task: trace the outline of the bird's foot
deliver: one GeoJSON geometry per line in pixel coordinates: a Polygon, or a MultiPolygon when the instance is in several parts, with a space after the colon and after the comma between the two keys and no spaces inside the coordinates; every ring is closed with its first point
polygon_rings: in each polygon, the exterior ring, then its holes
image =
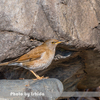
{"type": "Polygon", "coordinates": [[[19,78],[20,80],[24,80],[24,78],[19,78]]]}
{"type": "Polygon", "coordinates": [[[31,85],[28,84],[24,86],[26,86],[27,87],[31,85]]]}
{"type": "Polygon", "coordinates": [[[43,76],[36,79],[41,79],[39,80],[44,79],[48,79],[50,77],[45,77],[43,76]]]}
{"type": "MultiPolygon", "coordinates": [[[[50,77],[46,77],[42,76],[43,77],[37,76],[37,78],[35,79],[31,79],[33,80],[37,80],[48,79],[50,77]]],[[[27,87],[31,85],[28,84],[24,86],[26,86],[27,87]]]]}
{"type": "Polygon", "coordinates": [[[45,77],[43,76],[41,77],[38,75],[32,70],[30,70],[36,78],[37,79],[33,79],[33,80],[37,80],[46,79],[50,77],[45,77]]]}
{"type": "Polygon", "coordinates": [[[35,79],[32,80],[39,80],[44,79],[48,79],[50,77],[46,77],[42,76],[42,77],[39,76],[35,79]]]}

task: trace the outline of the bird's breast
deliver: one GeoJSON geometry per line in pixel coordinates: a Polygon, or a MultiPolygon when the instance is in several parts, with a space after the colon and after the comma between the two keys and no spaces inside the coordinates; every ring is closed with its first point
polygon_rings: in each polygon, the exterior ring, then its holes
{"type": "Polygon", "coordinates": [[[51,51],[47,52],[44,52],[39,60],[37,60],[33,63],[35,64],[30,67],[31,68],[35,71],[35,72],[41,70],[42,70],[48,67],[51,63],[54,57],[54,55],[55,53],[51,51]]]}

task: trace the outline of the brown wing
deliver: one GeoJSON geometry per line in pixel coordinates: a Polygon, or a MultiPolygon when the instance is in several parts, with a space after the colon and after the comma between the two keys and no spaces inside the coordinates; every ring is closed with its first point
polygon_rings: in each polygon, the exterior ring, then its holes
{"type": "Polygon", "coordinates": [[[45,48],[42,44],[42,46],[37,47],[33,49],[29,52],[26,54],[25,54],[19,58],[16,62],[21,62],[32,61],[40,58],[43,52],[45,52],[46,48],[46,46],[45,48]]]}

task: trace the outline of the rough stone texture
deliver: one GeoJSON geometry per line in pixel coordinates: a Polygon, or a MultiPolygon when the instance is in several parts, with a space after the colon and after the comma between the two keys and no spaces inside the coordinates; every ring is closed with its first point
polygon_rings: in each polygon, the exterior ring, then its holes
{"type": "Polygon", "coordinates": [[[63,86],[61,82],[59,80],[55,79],[51,78],[53,79],[47,79],[41,80],[35,81],[37,80],[32,81],[34,80],[0,80],[0,100],[5,100],[3,99],[8,100],[54,100],[60,96],[62,94],[63,90],[63,86]]]}
{"type": "MultiPolygon", "coordinates": [[[[36,46],[40,45],[42,42],[48,39],[54,38],[59,40],[63,40],[66,41],[62,44],[58,45],[56,55],[54,60],[50,66],[46,69],[37,73],[40,75],[43,75],[48,76],[51,78],[57,78],[63,82],[65,92],[66,91],[73,91],[77,89],[89,88],[93,88],[99,86],[100,84],[99,78],[100,66],[100,52],[99,54],[100,48],[100,0],[14,0],[16,1],[8,0],[0,0],[0,61],[2,62],[11,60],[20,56],[27,52],[36,46]]],[[[28,79],[34,78],[34,77],[28,70],[14,66],[9,67],[7,66],[1,66],[0,69],[0,78],[13,79],[25,78],[28,79]]]]}

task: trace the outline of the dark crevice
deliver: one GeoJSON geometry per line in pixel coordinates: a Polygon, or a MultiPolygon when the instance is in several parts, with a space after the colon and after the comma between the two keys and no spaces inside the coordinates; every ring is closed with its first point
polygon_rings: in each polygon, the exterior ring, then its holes
{"type": "MultiPolygon", "coordinates": [[[[45,42],[41,39],[39,39],[35,38],[34,40],[41,42],[45,42]]],[[[30,38],[31,40],[31,37],[30,38]]]]}
{"type": "Polygon", "coordinates": [[[92,30],[96,29],[100,30],[99,26],[100,28],[100,24],[99,22],[97,27],[96,25],[93,29],[92,27],[92,30]]]}
{"type": "Polygon", "coordinates": [[[88,73],[84,70],[83,70],[86,75],[88,73]]]}
{"type": "Polygon", "coordinates": [[[12,32],[20,35],[24,35],[29,36],[27,35],[26,34],[15,31],[11,30],[0,30],[0,32],[12,32]]]}
{"type": "MultiPolygon", "coordinates": [[[[67,61],[63,61],[62,64],[66,64],[71,63],[72,65],[73,61],[73,58],[70,57],[67,61]]],[[[76,60],[76,63],[79,59],[80,61],[80,57],[78,56],[74,59],[74,63],[76,60]]]]}
{"type": "Polygon", "coordinates": [[[70,0],[62,0],[59,2],[65,5],[67,5],[69,1],[70,0]]]}
{"type": "Polygon", "coordinates": [[[5,72],[0,72],[0,79],[6,79],[4,73],[5,72]]]}

